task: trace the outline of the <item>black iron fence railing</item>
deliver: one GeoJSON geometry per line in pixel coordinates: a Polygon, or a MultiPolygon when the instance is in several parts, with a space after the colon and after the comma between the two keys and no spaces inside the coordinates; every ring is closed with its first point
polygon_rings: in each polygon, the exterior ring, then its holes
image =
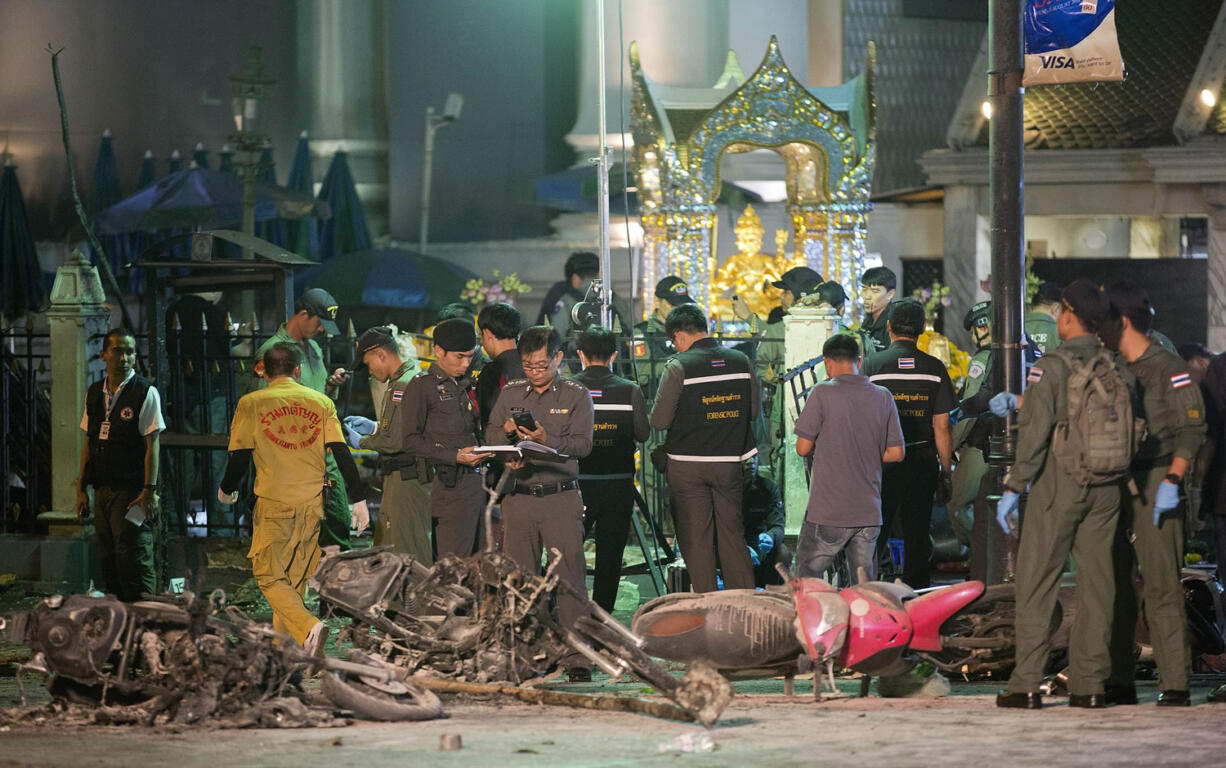
{"type": "Polygon", "coordinates": [[[0,533],[30,533],[35,531],[37,515],[50,507],[51,497],[50,393],[50,346],[48,333],[34,333],[33,326],[7,328],[0,332],[0,482],[0,533]]]}

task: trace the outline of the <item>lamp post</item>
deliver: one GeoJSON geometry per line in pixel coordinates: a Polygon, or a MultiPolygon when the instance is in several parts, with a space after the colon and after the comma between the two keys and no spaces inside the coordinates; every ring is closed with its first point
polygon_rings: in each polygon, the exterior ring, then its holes
{"type": "MultiPolygon", "coordinates": [[[[243,210],[242,232],[254,236],[254,187],[259,174],[260,153],[267,137],[265,126],[265,102],[268,90],[276,81],[266,76],[262,62],[262,49],[258,46],[250,46],[239,74],[230,76],[232,113],[236,132],[229,137],[235,148],[234,165],[243,184],[243,210]]],[[[252,260],[255,256],[249,248],[243,248],[242,255],[243,260],[252,260]]]]}
{"type": "Polygon", "coordinates": [[[453,92],[448,95],[442,115],[436,114],[432,105],[427,107],[425,121],[425,134],[419,236],[419,252],[425,255],[427,246],[434,146],[434,135],[437,130],[459,118],[463,104],[463,95],[453,92]]]}

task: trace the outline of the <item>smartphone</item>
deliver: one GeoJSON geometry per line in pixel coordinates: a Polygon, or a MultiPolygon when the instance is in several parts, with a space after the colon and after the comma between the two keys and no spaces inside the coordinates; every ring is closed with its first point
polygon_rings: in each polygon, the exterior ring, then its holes
{"type": "Polygon", "coordinates": [[[537,423],[531,411],[527,410],[512,414],[512,418],[515,424],[527,431],[531,432],[537,430],[537,423]]]}

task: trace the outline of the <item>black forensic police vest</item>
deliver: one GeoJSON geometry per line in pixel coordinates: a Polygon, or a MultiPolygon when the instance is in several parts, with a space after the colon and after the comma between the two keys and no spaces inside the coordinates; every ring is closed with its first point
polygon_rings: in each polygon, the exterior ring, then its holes
{"type": "Polygon", "coordinates": [[[634,473],[634,454],[636,447],[634,436],[634,420],[632,392],[637,385],[628,380],[608,373],[606,368],[590,367],[571,378],[590,390],[594,409],[594,422],[592,448],[588,456],[579,460],[580,475],[617,475],[634,473]]]}
{"type": "Polygon", "coordinates": [[[667,434],[665,449],[671,461],[718,461],[737,462],[757,453],[751,427],[753,372],[748,358],[742,353],[722,347],[713,339],[706,338],[695,343],[690,349],[676,356],[684,371],[684,382],[674,418],[667,434]]]}
{"type": "Polygon", "coordinates": [[[944,366],[939,360],[917,349],[914,342],[896,341],[886,349],[871,356],[866,363],[864,373],[872,382],[888,389],[893,395],[906,444],[931,443],[934,439],[933,417],[939,405],[944,413],[946,406],[952,407],[954,403],[941,401],[942,397],[951,393],[942,392],[943,380],[947,378],[944,366]]]}
{"type": "Polygon", "coordinates": [[[93,383],[87,392],[86,409],[89,444],[89,455],[86,475],[88,483],[93,486],[138,487],[144,484],[145,439],[140,430],[140,412],[151,384],[150,380],[134,375],[121,390],[117,399],[112,405],[108,438],[104,441],[99,438],[102,423],[108,419],[103,391],[104,380],[93,383]]]}

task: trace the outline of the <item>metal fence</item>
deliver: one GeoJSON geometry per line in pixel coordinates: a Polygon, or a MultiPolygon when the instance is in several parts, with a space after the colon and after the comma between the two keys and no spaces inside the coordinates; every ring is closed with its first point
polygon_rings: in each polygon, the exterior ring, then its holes
{"type": "Polygon", "coordinates": [[[0,481],[0,531],[7,533],[30,533],[35,531],[37,515],[49,508],[51,501],[50,468],[51,456],[50,433],[50,343],[48,334],[34,332],[32,323],[24,326],[9,328],[0,333],[0,481]]]}

